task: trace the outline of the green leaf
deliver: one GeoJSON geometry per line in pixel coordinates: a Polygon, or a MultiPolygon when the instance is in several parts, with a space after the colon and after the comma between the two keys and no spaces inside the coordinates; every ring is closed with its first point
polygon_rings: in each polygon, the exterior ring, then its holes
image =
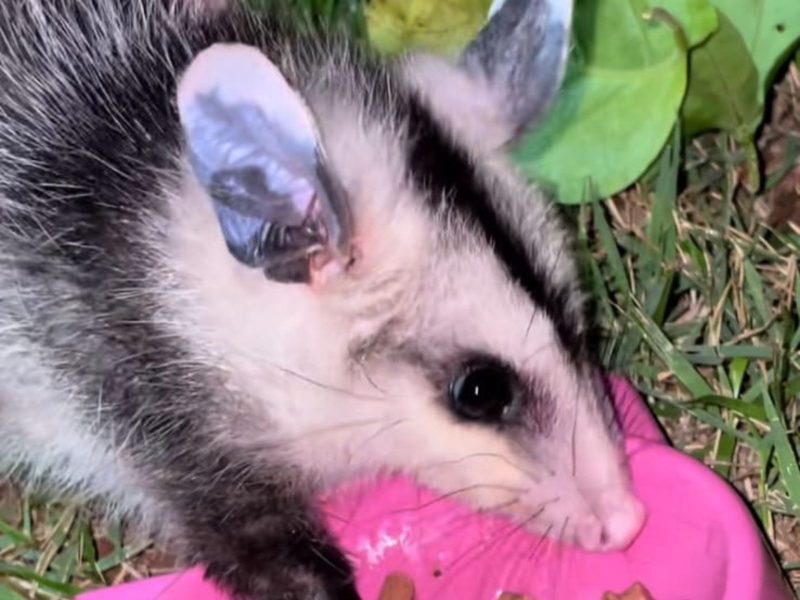
{"type": "Polygon", "coordinates": [[[542,124],[522,142],[515,155],[525,172],[553,188],[560,201],[566,203],[581,203],[586,181],[590,178],[594,181],[601,196],[608,196],[625,188],[643,172],[658,153],[669,135],[682,99],[686,80],[685,58],[677,50],[674,55],[650,67],[624,71],[589,69],[567,81],[554,108],[542,124]]]}
{"type": "Polygon", "coordinates": [[[687,46],[702,40],[716,28],[716,12],[706,0],[668,0],[657,4],[672,16],[666,16],[663,10],[653,12],[654,18],[646,21],[643,14],[653,6],[645,0],[584,0],[576,2],[574,27],[576,48],[572,55],[566,79],[556,104],[541,124],[522,140],[514,155],[525,172],[553,190],[562,203],[583,202],[586,183],[591,179],[599,195],[608,196],[625,188],[642,174],[657,156],[669,135],[680,109],[687,83],[687,46]]]}
{"type": "Polygon", "coordinates": [[[24,567],[8,564],[0,563],[0,575],[10,576],[37,583],[41,588],[70,597],[77,595],[80,590],[76,587],[72,585],[51,580],[47,577],[39,574],[32,570],[24,567]]]}
{"type": "Polygon", "coordinates": [[[26,535],[10,525],[1,519],[0,520],[0,532],[9,538],[14,543],[18,545],[28,545],[32,543],[32,540],[26,535]]]}
{"type": "Polygon", "coordinates": [[[708,130],[724,130],[733,134],[740,140],[748,138],[761,121],[762,107],[759,97],[759,86],[758,73],[745,43],[740,34],[725,15],[721,13],[719,17],[719,29],[704,43],[692,51],[690,61],[690,76],[687,94],[682,113],[684,130],[689,136],[708,130]]]}
{"type": "Polygon", "coordinates": [[[712,3],[706,0],[666,0],[661,2],[655,1],[652,5],[667,11],[677,22],[682,29],[689,47],[695,46],[706,40],[718,27],[717,13],[714,9],[712,3]]]}
{"type": "Polygon", "coordinates": [[[654,352],[662,359],[669,370],[690,392],[694,398],[713,396],[714,391],[681,352],[673,344],[653,321],[637,307],[632,306],[627,315],[641,332],[645,340],[654,352]]]}
{"type": "Polygon", "coordinates": [[[371,0],[364,8],[369,40],[375,48],[384,53],[392,54],[408,50],[423,50],[445,54],[456,54],[469,43],[486,21],[491,0],[438,0],[434,2],[427,0],[371,0]]]}
{"type": "Polygon", "coordinates": [[[742,383],[744,379],[744,376],[749,365],[749,359],[744,357],[737,357],[731,362],[730,369],[731,391],[734,397],[738,397],[741,390],[742,383]]]}
{"type": "Polygon", "coordinates": [[[763,403],[770,428],[770,434],[773,438],[779,468],[792,504],[790,508],[795,515],[800,515],[800,466],[793,446],[788,436],[786,426],[769,393],[765,390],[762,394],[763,403]]]}
{"type": "Polygon", "coordinates": [[[0,584],[0,600],[25,600],[25,598],[12,590],[0,584]]]}
{"type": "Polygon", "coordinates": [[[689,47],[703,42],[717,27],[716,12],[708,0],[665,0],[661,2],[644,0],[576,0],[573,21],[573,26],[577,57],[584,63],[612,69],[636,69],[652,64],[664,56],[672,53],[675,42],[675,31],[667,26],[656,26],[644,16],[655,9],[663,20],[665,11],[669,20],[679,28],[689,47]]]}
{"type": "Polygon", "coordinates": [[[741,36],[750,52],[758,72],[760,101],[771,84],[776,71],[790,55],[800,39],[800,2],[795,0],[712,0],[713,4],[728,17],[741,36]]]}
{"type": "Polygon", "coordinates": [[[719,408],[724,408],[739,414],[749,419],[762,422],[766,422],[767,419],[765,411],[762,405],[754,402],[750,403],[744,401],[717,395],[708,395],[694,400],[686,401],[686,404],[693,406],[713,406],[719,408]]]}
{"type": "Polygon", "coordinates": [[[737,445],[737,439],[734,437],[724,432],[720,432],[716,448],[715,461],[716,463],[713,467],[716,472],[724,478],[729,479],[733,463],[737,445]]]}
{"type": "Polygon", "coordinates": [[[605,217],[603,206],[599,203],[593,203],[593,222],[597,231],[599,239],[606,254],[606,261],[612,274],[615,290],[621,297],[620,302],[624,303],[630,293],[629,285],[623,261],[619,252],[614,235],[605,217]]]}
{"type": "Polygon", "coordinates": [[[109,555],[95,562],[95,568],[98,573],[103,573],[138,555],[143,552],[153,544],[147,541],[128,547],[117,547],[115,551],[109,555]]]}
{"type": "Polygon", "coordinates": [[[711,426],[740,441],[751,447],[757,447],[758,443],[753,437],[731,426],[717,414],[697,408],[690,402],[677,402],[669,398],[661,396],[654,396],[659,402],[671,404],[674,407],[691,415],[699,421],[711,426]]]}
{"type": "Polygon", "coordinates": [[[752,305],[754,308],[754,312],[758,315],[760,322],[756,322],[759,326],[767,324],[770,320],[772,312],[769,303],[766,298],[761,277],[753,264],[749,259],[744,259],[745,286],[752,301],[752,305]]]}
{"type": "Polygon", "coordinates": [[[796,396],[800,396],[800,377],[795,377],[786,382],[785,389],[785,396],[792,398],[796,396]]]}
{"type": "Polygon", "coordinates": [[[654,190],[654,203],[646,231],[648,239],[659,251],[662,262],[670,262],[676,259],[676,233],[673,212],[676,208],[678,176],[681,155],[680,150],[681,146],[679,131],[675,129],[672,142],[666,149],[660,162],[660,167],[654,190]]]}

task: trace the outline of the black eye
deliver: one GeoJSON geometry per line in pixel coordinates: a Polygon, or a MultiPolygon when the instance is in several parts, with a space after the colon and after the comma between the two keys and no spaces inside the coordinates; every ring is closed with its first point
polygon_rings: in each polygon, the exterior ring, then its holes
{"type": "Polygon", "coordinates": [[[489,421],[499,421],[504,417],[519,391],[516,379],[511,370],[499,364],[489,362],[469,365],[465,368],[462,374],[451,381],[449,389],[450,404],[453,410],[461,417],[472,420],[489,421]]]}

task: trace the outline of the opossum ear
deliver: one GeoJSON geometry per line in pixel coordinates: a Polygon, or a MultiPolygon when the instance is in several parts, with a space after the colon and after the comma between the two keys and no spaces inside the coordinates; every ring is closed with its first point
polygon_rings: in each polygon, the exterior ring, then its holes
{"type": "Polygon", "coordinates": [[[501,96],[506,117],[515,133],[537,121],[549,108],[559,89],[564,75],[569,46],[573,6],[573,0],[494,0],[490,10],[490,20],[466,49],[461,58],[462,64],[469,74],[482,79],[501,96]]]}
{"type": "Polygon", "coordinates": [[[308,283],[348,263],[350,218],[344,191],[326,167],[321,141],[312,113],[301,96],[292,88],[275,65],[257,49],[239,44],[217,44],[199,53],[178,83],[177,102],[190,162],[196,177],[211,198],[228,249],[237,260],[251,267],[263,269],[268,279],[290,283],[308,283]]]}

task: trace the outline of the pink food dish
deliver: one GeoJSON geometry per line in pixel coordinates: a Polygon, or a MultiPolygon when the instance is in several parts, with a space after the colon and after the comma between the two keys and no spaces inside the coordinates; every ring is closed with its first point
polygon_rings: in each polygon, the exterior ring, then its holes
{"type": "MultiPolygon", "coordinates": [[[[356,566],[359,591],[366,600],[377,599],[383,580],[392,571],[402,571],[414,578],[417,600],[496,600],[501,591],[521,592],[538,600],[600,600],[604,591],[621,592],[638,580],[648,588],[655,600],[784,600],[792,597],[746,506],[726,482],[702,464],[669,447],[642,400],[626,381],[611,377],[611,386],[625,434],[635,491],[649,511],[644,530],[626,551],[603,554],[586,553],[536,536],[502,518],[475,514],[456,502],[418,488],[404,478],[346,488],[325,501],[327,520],[356,566]]],[[[227,600],[225,595],[203,580],[199,568],[184,572],[84,594],[81,600],[227,600]]]]}

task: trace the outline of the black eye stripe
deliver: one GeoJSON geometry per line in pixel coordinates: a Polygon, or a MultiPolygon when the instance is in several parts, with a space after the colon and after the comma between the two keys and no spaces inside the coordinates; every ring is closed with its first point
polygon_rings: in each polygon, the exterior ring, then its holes
{"type": "Polygon", "coordinates": [[[582,341],[574,319],[568,313],[569,289],[563,286],[554,286],[550,275],[541,264],[528,255],[525,242],[517,231],[501,218],[491,200],[491,194],[486,185],[476,174],[476,169],[466,150],[453,141],[436,121],[422,100],[411,95],[407,100],[409,139],[407,160],[411,177],[419,188],[427,192],[426,196],[435,209],[439,209],[442,202],[462,216],[480,232],[510,276],[552,321],[562,344],[567,348],[582,348],[582,341]]]}

